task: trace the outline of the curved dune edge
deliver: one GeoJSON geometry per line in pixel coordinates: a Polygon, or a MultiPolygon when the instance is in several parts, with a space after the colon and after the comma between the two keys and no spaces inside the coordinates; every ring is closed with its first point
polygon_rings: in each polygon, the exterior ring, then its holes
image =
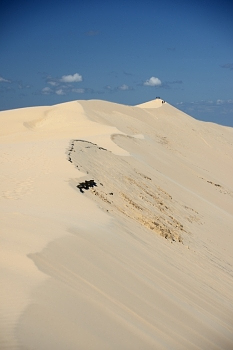
{"type": "Polygon", "coordinates": [[[0,113],[2,182],[0,186],[2,235],[1,255],[3,270],[3,284],[1,314],[2,348],[22,349],[26,348],[43,349],[108,349],[169,349],[227,349],[232,347],[232,262],[231,243],[233,188],[231,176],[233,154],[232,149],[232,129],[215,125],[198,122],[166,103],[161,108],[117,105],[109,102],[94,100],[90,101],[76,101],[50,107],[38,107],[0,113]],[[177,220],[184,228],[182,235],[183,244],[159,237],[156,224],[153,230],[140,222],[140,212],[147,219],[154,209],[156,213],[155,223],[162,220],[177,220]],[[81,193],[76,184],[94,177],[98,185],[81,193]],[[76,140],[85,140],[87,148],[79,149],[76,140]]]}
{"type": "Polygon", "coordinates": [[[79,208],[79,202],[71,189],[67,188],[70,176],[78,177],[83,175],[68,165],[65,153],[68,146],[70,138],[78,135],[87,139],[96,140],[109,148],[112,152],[126,156],[129,154],[111,141],[111,134],[121,131],[113,127],[102,126],[88,120],[80,104],[76,101],[55,106],[49,107],[36,107],[4,112],[0,112],[1,130],[1,166],[3,170],[1,178],[1,208],[3,208],[1,215],[2,231],[1,260],[4,271],[2,281],[7,286],[2,292],[3,300],[8,300],[2,304],[1,310],[4,316],[1,320],[2,340],[1,348],[10,346],[17,347],[14,332],[16,321],[30,301],[31,290],[47,278],[47,274],[42,274],[27,255],[41,250],[52,240],[63,235],[67,234],[67,222],[72,222],[74,215],[76,220],[81,222],[81,227],[94,226],[88,223],[87,213],[89,209],[93,212],[92,216],[94,220],[108,222],[108,218],[101,213],[94,214],[96,210],[94,205],[87,200],[87,204],[83,203],[78,216],[69,208],[69,199],[79,208]],[[64,219],[57,219],[57,212],[64,212],[64,219]],[[8,286],[9,276],[11,276],[11,282],[8,286]],[[69,189],[72,194],[69,198],[69,189]],[[27,275],[34,276],[28,279],[27,275]],[[41,236],[40,229],[43,233],[41,236]]]}

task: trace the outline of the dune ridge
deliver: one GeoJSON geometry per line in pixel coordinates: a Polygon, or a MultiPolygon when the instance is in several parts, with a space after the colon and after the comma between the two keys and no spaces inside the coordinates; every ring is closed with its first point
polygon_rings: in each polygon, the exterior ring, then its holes
{"type": "Polygon", "coordinates": [[[1,178],[0,185],[1,255],[1,287],[0,349],[162,349],[233,349],[233,255],[232,251],[233,203],[233,128],[197,121],[159,98],[137,106],[128,106],[97,100],[79,100],[48,107],[36,107],[0,112],[0,156],[1,178]]]}

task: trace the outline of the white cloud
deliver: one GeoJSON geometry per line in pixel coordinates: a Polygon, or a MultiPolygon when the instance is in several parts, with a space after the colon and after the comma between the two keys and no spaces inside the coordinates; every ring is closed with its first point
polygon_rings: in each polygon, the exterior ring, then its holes
{"type": "Polygon", "coordinates": [[[81,75],[77,73],[73,74],[75,75],[63,75],[61,79],[60,80],[60,81],[65,83],[80,82],[83,80],[81,75]]]}
{"type": "Polygon", "coordinates": [[[64,89],[58,89],[57,91],[56,89],[56,94],[59,95],[63,95],[66,93],[62,90],[64,89]]]}
{"type": "Polygon", "coordinates": [[[158,86],[162,84],[162,82],[156,77],[151,77],[151,78],[145,81],[144,84],[146,86],[158,86]]]}
{"type": "Polygon", "coordinates": [[[57,86],[59,84],[57,82],[53,81],[48,81],[48,85],[49,84],[53,86],[57,86]]]}
{"type": "Polygon", "coordinates": [[[50,87],[46,87],[42,89],[42,94],[50,94],[52,91],[50,87]]]}
{"type": "Polygon", "coordinates": [[[72,89],[72,92],[79,93],[84,93],[85,91],[85,89],[81,88],[77,89],[72,89]]]}
{"type": "Polygon", "coordinates": [[[125,84],[122,85],[118,88],[121,90],[129,90],[129,86],[125,84]]]}
{"type": "Polygon", "coordinates": [[[3,77],[0,76],[0,82],[4,82],[11,83],[11,81],[3,78],[3,77]]]}

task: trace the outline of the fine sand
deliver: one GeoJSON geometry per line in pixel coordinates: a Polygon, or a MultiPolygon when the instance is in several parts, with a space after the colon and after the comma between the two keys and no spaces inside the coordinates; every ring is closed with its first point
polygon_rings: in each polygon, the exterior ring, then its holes
{"type": "Polygon", "coordinates": [[[1,231],[0,258],[1,273],[0,306],[0,349],[23,350],[171,350],[205,349],[210,350],[233,350],[233,129],[195,120],[162,100],[157,99],[134,107],[96,100],[71,102],[48,107],[36,107],[0,112],[0,227],[1,231]]]}

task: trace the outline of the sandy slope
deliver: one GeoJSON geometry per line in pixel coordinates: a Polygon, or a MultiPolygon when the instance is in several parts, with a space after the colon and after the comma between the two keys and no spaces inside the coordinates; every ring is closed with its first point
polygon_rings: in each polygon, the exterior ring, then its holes
{"type": "Polygon", "coordinates": [[[50,107],[27,108],[0,113],[0,168],[1,276],[0,349],[6,349],[179,349],[233,349],[233,283],[232,276],[233,254],[233,129],[197,121],[159,99],[134,107],[95,100],[71,102],[50,107]],[[94,179],[95,186],[80,191],[76,186],[94,179]]]}

